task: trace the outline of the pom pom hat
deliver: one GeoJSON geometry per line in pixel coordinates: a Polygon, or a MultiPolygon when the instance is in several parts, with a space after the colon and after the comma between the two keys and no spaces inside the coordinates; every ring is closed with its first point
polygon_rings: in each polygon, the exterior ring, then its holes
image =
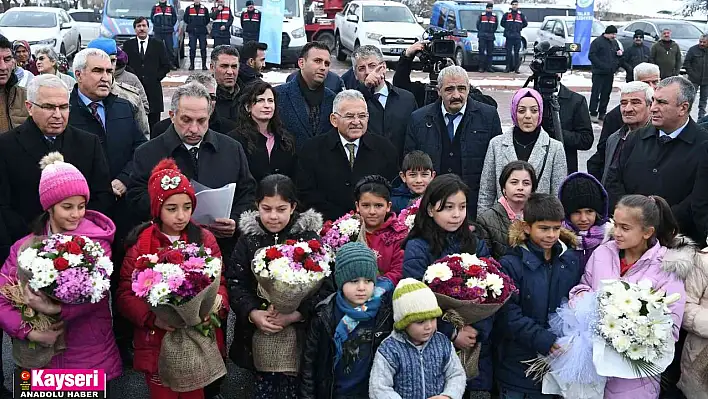
{"type": "Polygon", "coordinates": [[[438,305],[435,295],[428,286],[417,280],[410,278],[405,278],[400,281],[396,287],[393,294],[394,329],[399,330],[403,330],[413,323],[436,318],[442,316],[442,311],[438,305]]]}
{"type": "Polygon", "coordinates": [[[197,202],[195,191],[187,177],[183,175],[173,159],[168,158],[160,161],[153,170],[148,182],[148,191],[150,199],[150,205],[151,217],[156,220],[160,215],[162,204],[171,196],[177,194],[186,194],[191,198],[193,210],[196,206],[197,202]]]}
{"type": "Polygon", "coordinates": [[[39,195],[42,208],[46,211],[54,205],[72,196],[83,196],[88,203],[90,195],[89,187],[85,178],[81,172],[72,164],[64,162],[64,158],[62,154],[58,152],[52,152],[42,158],[39,164],[42,171],[39,186],[39,195]]]}

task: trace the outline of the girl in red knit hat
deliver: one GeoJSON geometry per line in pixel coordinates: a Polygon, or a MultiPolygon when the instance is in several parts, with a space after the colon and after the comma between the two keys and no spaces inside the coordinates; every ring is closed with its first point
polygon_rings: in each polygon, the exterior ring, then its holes
{"type": "MultiPolygon", "coordinates": [[[[145,299],[136,297],[131,287],[133,274],[138,256],[158,253],[160,249],[168,247],[176,241],[198,244],[210,249],[212,256],[221,258],[221,252],[214,236],[207,230],[190,221],[196,202],[195,192],[188,179],[180,172],[173,159],[163,159],[153,170],[148,182],[148,188],[152,221],[138,226],[129,236],[126,241],[128,248],[121,271],[117,297],[118,310],[135,325],[134,342],[134,369],[144,372],[151,399],[204,399],[204,388],[186,392],[176,392],[163,385],[158,373],[158,361],[160,354],[162,340],[166,332],[175,330],[175,328],[159,318],[151,310],[145,299]]],[[[219,317],[225,319],[228,309],[228,297],[224,278],[222,276],[219,291],[223,305],[219,317]]],[[[217,344],[223,357],[225,353],[224,337],[220,328],[215,328],[217,344]]]]}

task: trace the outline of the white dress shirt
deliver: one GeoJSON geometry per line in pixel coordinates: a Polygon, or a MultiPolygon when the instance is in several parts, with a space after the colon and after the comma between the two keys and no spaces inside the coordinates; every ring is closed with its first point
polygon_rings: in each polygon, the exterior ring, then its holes
{"type": "Polygon", "coordinates": [[[689,118],[684,125],[679,128],[673,132],[669,134],[668,134],[661,130],[659,132],[659,137],[662,137],[667,135],[671,137],[672,139],[676,139],[679,135],[685,128],[687,125],[690,118],[689,118]]]}
{"type": "Polygon", "coordinates": [[[389,90],[386,84],[385,83],[381,89],[376,91],[375,94],[380,94],[378,100],[381,104],[384,109],[385,109],[388,95],[389,95],[389,90]]]}
{"type": "MultiPolygon", "coordinates": [[[[455,135],[458,128],[461,122],[463,116],[465,112],[467,103],[466,105],[466,102],[465,104],[460,110],[457,115],[453,120],[453,123],[455,135]]],[[[448,118],[445,115],[449,113],[445,108],[444,104],[441,104],[441,109],[443,117],[443,121],[447,127],[448,122],[448,118]]]]}
{"type": "Polygon", "coordinates": [[[356,139],[355,141],[351,142],[347,140],[340,134],[339,133],[340,139],[340,140],[347,156],[347,162],[349,159],[349,151],[347,147],[345,146],[348,144],[353,144],[355,145],[354,150],[354,156],[355,160],[356,158],[360,144],[360,139],[356,139]]]}

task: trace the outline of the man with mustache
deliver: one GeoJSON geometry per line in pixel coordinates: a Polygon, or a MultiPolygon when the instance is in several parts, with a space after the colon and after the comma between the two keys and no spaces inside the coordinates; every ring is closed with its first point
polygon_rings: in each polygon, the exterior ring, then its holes
{"type": "Polygon", "coordinates": [[[12,44],[8,39],[0,34],[0,134],[4,133],[11,129],[18,127],[26,120],[28,115],[27,110],[24,104],[26,97],[26,90],[18,85],[18,76],[14,73],[15,61],[13,57],[12,44]]]}
{"type": "Polygon", "coordinates": [[[500,119],[495,108],[469,98],[470,83],[467,72],[459,66],[448,66],[441,71],[438,78],[438,90],[440,98],[435,102],[419,109],[412,114],[405,140],[404,153],[419,150],[425,152],[432,158],[434,167],[437,174],[455,173],[461,177],[470,188],[470,195],[468,199],[468,217],[472,220],[476,219],[477,203],[482,169],[490,140],[494,137],[502,134],[500,119]]]}
{"type": "Polygon", "coordinates": [[[239,61],[240,55],[238,51],[234,46],[228,45],[220,45],[215,47],[211,54],[211,59],[210,70],[216,80],[217,85],[216,96],[216,109],[219,115],[230,120],[235,121],[239,111],[239,103],[240,87],[237,81],[240,66],[239,61]]]}

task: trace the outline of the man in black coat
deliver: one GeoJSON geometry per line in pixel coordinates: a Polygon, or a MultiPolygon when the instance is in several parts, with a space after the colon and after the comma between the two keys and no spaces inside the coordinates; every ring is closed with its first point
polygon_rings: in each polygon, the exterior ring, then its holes
{"type": "Polygon", "coordinates": [[[238,50],[233,46],[222,45],[214,49],[211,53],[210,62],[210,70],[217,82],[216,99],[216,108],[219,115],[225,118],[235,121],[239,112],[239,103],[240,87],[237,81],[239,73],[239,60],[240,56],[238,50]]]}
{"type": "Polygon", "coordinates": [[[385,80],[386,67],[381,50],[374,45],[362,45],[352,55],[355,74],[359,82],[357,90],[361,92],[366,100],[369,114],[368,127],[368,132],[380,135],[387,138],[396,147],[398,160],[402,160],[405,135],[412,112],[416,110],[417,105],[413,94],[406,90],[395,87],[385,80]]]}
{"type": "Polygon", "coordinates": [[[603,121],[613,85],[614,74],[619,67],[620,59],[622,53],[616,41],[617,28],[610,24],[606,29],[603,35],[597,38],[591,43],[589,53],[589,59],[592,65],[592,85],[589,110],[591,116],[603,121]]]}
{"type": "Polygon", "coordinates": [[[635,67],[641,63],[648,62],[651,49],[644,42],[644,32],[641,30],[636,30],[633,39],[633,45],[624,51],[621,62],[622,66],[626,72],[626,82],[630,82],[634,80],[634,76],[633,71],[635,67]]]}
{"type": "Polygon", "coordinates": [[[123,50],[128,56],[128,66],[134,70],[145,90],[148,99],[150,111],[148,118],[149,124],[151,129],[160,119],[160,115],[164,109],[161,80],[167,75],[170,70],[170,63],[166,49],[162,41],[148,37],[148,20],[144,17],[137,17],[133,23],[137,38],[133,38],[126,41],[122,46],[123,50]]]}
{"type": "Polygon", "coordinates": [[[142,146],[135,152],[134,167],[128,191],[128,199],[132,208],[141,221],[149,220],[150,201],[147,189],[147,183],[152,170],[162,158],[173,157],[184,175],[210,188],[220,188],[231,183],[237,183],[230,217],[217,219],[207,227],[217,238],[223,253],[229,254],[235,243],[236,222],[242,212],[252,208],[255,201],[256,183],[249,170],[246,156],[242,147],[236,140],[208,128],[211,100],[208,92],[202,84],[191,83],[178,87],[172,98],[173,109],[169,111],[173,124],[166,132],[142,146]]]}
{"type": "MultiPolygon", "coordinates": [[[[587,169],[589,173],[602,182],[603,175],[606,168],[605,163],[606,142],[609,137],[624,126],[620,106],[620,104],[607,113],[603,121],[601,134],[597,146],[596,152],[587,162],[587,169]]],[[[653,89],[655,89],[660,80],[660,70],[657,65],[648,63],[642,63],[634,67],[633,74],[633,80],[645,82],[653,89]]]]}
{"type": "Polygon", "coordinates": [[[695,239],[701,239],[705,232],[700,232],[694,222],[692,207],[699,163],[705,159],[708,142],[708,133],[696,125],[689,115],[696,92],[693,84],[682,76],[674,76],[662,80],[655,90],[652,108],[652,125],[635,132],[624,146],[618,163],[609,167],[606,187],[612,206],[624,195],[629,194],[658,195],[666,199],[679,223],[681,233],[695,239]]]}
{"type": "Polygon", "coordinates": [[[440,100],[419,109],[412,114],[405,139],[404,154],[417,149],[428,154],[431,158],[437,174],[455,173],[461,177],[470,188],[471,193],[468,199],[468,217],[473,220],[476,218],[477,202],[479,194],[479,187],[483,166],[490,140],[494,137],[502,134],[500,118],[495,108],[469,98],[470,87],[467,72],[459,66],[449,66],[440,71],[438,85],[440,100]]]}
{"type": "MultiPolygon", "coordinates": [[[[594,139],[594,135],[590,118],[587,102],[584,96],[571,90],[562,84],[559,84],[558,99],[560,106],[559,114],[563,136],[563,143],[566,156],[568,174],[573,173],[578,171],[578,151],[582,151],[589,150],[592,146],[594,139]]],[[[550,104],[544,104],[544,113],[542,121],[543,129],[553,138],[557,137],[555,131],[551,114],[551,108],[550,104]]]]}
{"type": "Polygon", "coordinates": [[[296,176],[301,201],[305,204],[306,209],[311,207],[323,214],[324,218],[333,220],[354,209],[354,199],[353,190],[358,181],[368,175],[378,174],[390,180],[398,175],[398,165],[394,156],[396,149],[386,138],[367,132],[368,116],[366,101],[360,92],[353,90],[346,90],[336,95],[330,120],[335,129],[327,133],[307,140],[298,153],[298,165],[296,176]]]}
{"type": "MultiPolygon", "coordinates": [[[[222,134],[227,134],[237,127],[236,123],[228,119],[219,116],[215,106],[216,100],[216,89],[217,85],[214,77],[204,72],[198,72],[190,75],[185,82],[185,84],[196,82],[202,84],[207,90],[211,98],[211,114],[209,118],[209,129],[222,134]]],[[[152,130],[150,137],[151,140],[162,134],[169,129],[172,124],[172,118],[166,118],[157,123],[152,130]]]]}
{"type": "Polygon", "coordinates": [[[258,80],[262,80],[263,75],[262,74],[266,64],[266,52],[268,47],[266,43],[262,43],[255,41],[250,41],[245,43],[244,44],[241,52],[240,63],[238,73],[237,83],[239,87],[243,87],[252,82],[258,80]]]}
{"type": "Polygon", "coordinates": [[[109,168],[99,139],[96,135],[68,126],[69,116],[68,91],[55,75],[43,75],[37,77],[29,84],[27,105],[31,118],[18,127],[0,135],[0,213],[5,231],[0,232],[0,262],[4,262],[10,245],[30,232],[30,225],[42,214],[43,209],[40,203],[38,190],[41,173],[39,162],[48,153],[56,151],[63,153],[65,161],[77,167],[87,179],[91,196],[88,207],[105,213],[114,205],[115,198],[111,190],[109,168]]]}

